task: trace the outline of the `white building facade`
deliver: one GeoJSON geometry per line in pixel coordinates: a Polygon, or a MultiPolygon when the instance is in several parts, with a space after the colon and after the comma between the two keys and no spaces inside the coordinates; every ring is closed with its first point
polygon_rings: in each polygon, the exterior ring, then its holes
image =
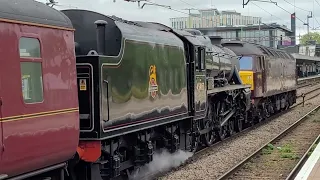
{"type": "Polygon", "coordinates": [[[171,26],[171,27],[176,29],[195,28],[206,28],[224,26],[248,25],[259,24],[260,17],[246,16],[240,15],[242,14],[235,11],[219,11],[215,8],[210,8],[212,9],[203,9],[199,10],[199,14],[191,13],[190,13],[188,17],[184,17],[170,18],[171,26]]]}

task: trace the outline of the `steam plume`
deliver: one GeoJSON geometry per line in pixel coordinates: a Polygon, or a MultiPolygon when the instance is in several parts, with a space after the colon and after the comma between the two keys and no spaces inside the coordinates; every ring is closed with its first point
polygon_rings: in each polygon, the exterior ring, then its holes
{"type": "Polygon", "coordinates": [[[164,172],[169,170],[172,168],[177,167],[183,163],[194,154],[190,152],[179,150],[176,152],[171,154],[166,150],[162,150],[160,151],[155,153],[153,157],[153,161],[146,165],[139,168],[139,169],[129,176],[129,180],[150,180],[149,178],[152,176],[156,175],[158,173],[164,172]]]}

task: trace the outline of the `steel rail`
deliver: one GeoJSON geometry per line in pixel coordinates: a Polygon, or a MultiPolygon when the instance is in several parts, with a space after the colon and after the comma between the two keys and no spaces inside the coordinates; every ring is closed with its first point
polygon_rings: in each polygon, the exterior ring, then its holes
{"type": "Polygon", "coordinates": [[[294,179],[301,169],[305,163],[308,159],[309,158],[308,156],[309,152],[311,152],[313,146],[318,143],[320,142],[320,134],[316,139],[310,146],[309,148],[303,156],[299,161],[294,168],[287,177],[286,180],[289,180],[294,179]]]}
{"type": "MultiPolygon", "coordinates": [[[[274,138],[262,146],[260,148],[250,155],[245,159],[236,165],[227,172],[218,178],[218,180],[224,180],[228,178],[233,175],[236,171],[240,169],[242,166],[243,165],[254,157],[259,153],[266,147],[276,141],[280,139],[288,133],[290,132],[307,119],[308,119],[308,115],[309,115],[315,111],[319,110],[320,109],[320,105],[319,105],[307,113],[302,117],[295,122],[295,123],[291,125],[279,134],[274,138]]],[[[319,92],[318,96],[320,94],[319,92]]]]}
{"type": "Polygon", "coordinates": [[[308,86],[313,85],[310,83],[308,84],[302,84],[298,85],[297,89],[298,89],[308,86]]]}
{"type": "Polygon", "coordinates": [[[320,89],[320,88],[316,88],[312,90],[307,92],[308,93],[303,93],[297,96],[297,98],[299,98],[303,97],[303,95],[309,94],[316,91],[320,89]]]}

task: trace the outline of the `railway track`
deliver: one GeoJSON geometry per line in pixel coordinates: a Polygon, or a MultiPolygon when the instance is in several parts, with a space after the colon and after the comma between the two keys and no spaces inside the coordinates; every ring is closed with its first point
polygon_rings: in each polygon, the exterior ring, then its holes
{"type": "MultiPolygon", "coordinates": [[[[234,136],[228,137],[223,141],[226,141],[232,138],[235,138],[242,135],[247,132],[260,126],[263,125],[269,121],[278,117],[290,111],[297,106],[301,105],[307,101],[314,98],[315,97],[320,95],[320,92],[313,94],[309,97],[306,98],[308,99],[302,99],[303,95],[305,97],[308,95],[317,91],[320,91],[320,87],[311,90],[306,93],[303,93],[297,97],[301,99],[297,99],[297,103],[296,103],[289,109],[281,112],[272,116],[266,121],[264,121],[258,124],[256,124],[245,129],[239,133],[235,134],[234,136]]],[[[202,149],[201,149],[194,154],[199,154],[205,152],[208,147],[202,149]]],[[[214,147],[219,145],[222,141],[220,141],[210,146],[209,147],[214,147]]]]}
{"type": "Polygon", "coordinates": [[[299,172],[312,153],[315,148],[320,141],[320,135],[318,135],[317,139],[316,139],[305,153],[297,164],[290,173],[287,177],[286,180],[293,180],[299,172]]]}
{"type": "Polygon", "coordinates": [[[240,180],[244,179],[248,180],[253,179],[285,179],[291,172],[299,162],[299,160],[308,150],[313,141],[318,137],[320,129],[320,105],[315,108],[306,114],[270,141],[262,146],[260,148],[219,178],[220,180],[231,179],[235,179],[240,180]]]}
{"type": "MultiPolygon", "coordinates": [[[[194,154],[192,158],[189,159],[179,167],[183,167],[184,165],[192,163],[196,158],[197,160],[197,156],[201,156],[206,154],[209,151],[220,146],[220,144],[224,143],[224,144],[229,142],[227,141],[233,141],[231,140],[238,138],[236,137],[242,136],[254,129],[258,128],[260,126],[264,125],[264,124],[269,122],[269,120],[274,119],[290,111],[295,107],[304,103],[311,99],[312,99],[317,96],[320,95],[320,87],[311,90],[305,93],[305,97],[303,102],[302,98],[303,99],[301,95],[297,98],[297,103],[293,105],[290,109],[286,110],[271,117],[267,120],[255,125],[251,126],[236,134],[232,136],[227,138],[223,141],[220,141],[216,143],[209,147],[205,147],[201,149],[194,154]]],[[[156,179],[163,176],[169,172],[171,171],[167,171],[153,174],[148,174],[144,176],[139,178],[139,179],[144,180],[156,179]]],[[[173,171],[177,168],[171,170],[172,171],[173,171]]]]}
{"type": "MultiPolygon", "coordinates": [[[[251,130],[263,125],[269,121],[285,114],[290,111],[297,106],[304,104],[307,101],[315,97],[320,95],[320,92],[317,93],[312,95],[306,99],[301,100],[302,97],[310,94],[317,91],[320,91],[320,88],[316,88],[314,89],[313,89],[304,94],[299,95],[298,98],[300,98],[300,101],[296,101],[298,102],[292,106],[291,107],[290,109],[283,111],[277,114],[272,116],[266,121],[264,121],[258,124],[256,124],[245,129],[239,133],[233,136],[229,137],[224,140],[224,142],[238,137],[243,135],[251,130]]],[[[201,153],[205,153],[208,147],[201,149],[195,153],[196,155],[201,153]]],[[[222,141],[220,141],[209,147],[214,147],[219,146],[220,143],[222,143],[222,141]]]]}
{"type": "Polygon", "coordinates": [[[298,85],[298,89],[302,88],[313,85],[310,83],[306,83],[308,84],[304,84],[298,85]]]}

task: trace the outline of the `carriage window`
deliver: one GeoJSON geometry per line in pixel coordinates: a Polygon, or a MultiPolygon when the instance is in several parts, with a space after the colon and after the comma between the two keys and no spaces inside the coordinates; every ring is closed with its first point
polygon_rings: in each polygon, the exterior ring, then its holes
{"type": "Polygon", "coordinates": [[[253,67],[252,66],[253,58],[252,57],[244,56],[239,60],[240,66],[240,70],[252,70],[253,67]]]}
{"type": "Polygon", "coordinates": [[[40,43],[38,39],[32,38],[27,38],[23,37],[22,39],[21,37],[19,44],[19,48],[20,56],[23,60],[20,64],[21,71],[22,85],[22,92],[23,98],[25,103],[35,103],[42,102],[43,100],[43,93],[42,70],[42,65],[40,57],[41,57],[40,48],[40,43]],[[31,59],[30,63],[27,59],[31,59]],[[36,62],[34,59],[37,58],[36,62]]]}
{"type": "Polygon", "coordinates": [[[199,48],[200,55],[199,59],[200,58],[201,63],[199,69],[204,70],[205,68],[205,49],[203,48],[199,48]]]}
{"type": "Polygon", "coordinates": [[[197,70],[199,67],[198,68],[199,64],[198,66],[199,54],[198,50],[196,47],[194,54],[195,52],[195,57],[194,55],[195,59],[195,64],[197,70]]]}
{"type": "Polygon", "coordinates": [[[42,102],[43,100],[43,94],[42,75],[42,66],[40,62],[21,62],[22,84],[22,88],[23,98],[26,104],[27,103],[31,103],[42,102]]]}
{"type": "Polygon", "coordinates": [[[264,56],[260,56],[259,59],[261,71],[262,69],[264,71],[265,70],[264,67],[265,66],[264,63],[264,56]]]}
{"type": "Polygon", "coordinates": [[[262,70],[261,67],[261,62],[259,56],[256,61],[255,59],[255,67],[256,71],[260,72],[262,70]]]}
{"type": "Polygon", "coordinates": [[[19,46],[20,57],[25,58],[40,58],[40,44],[39,40],[34,38],[29,38],[23,37],[20,39],[19,46]]]}

